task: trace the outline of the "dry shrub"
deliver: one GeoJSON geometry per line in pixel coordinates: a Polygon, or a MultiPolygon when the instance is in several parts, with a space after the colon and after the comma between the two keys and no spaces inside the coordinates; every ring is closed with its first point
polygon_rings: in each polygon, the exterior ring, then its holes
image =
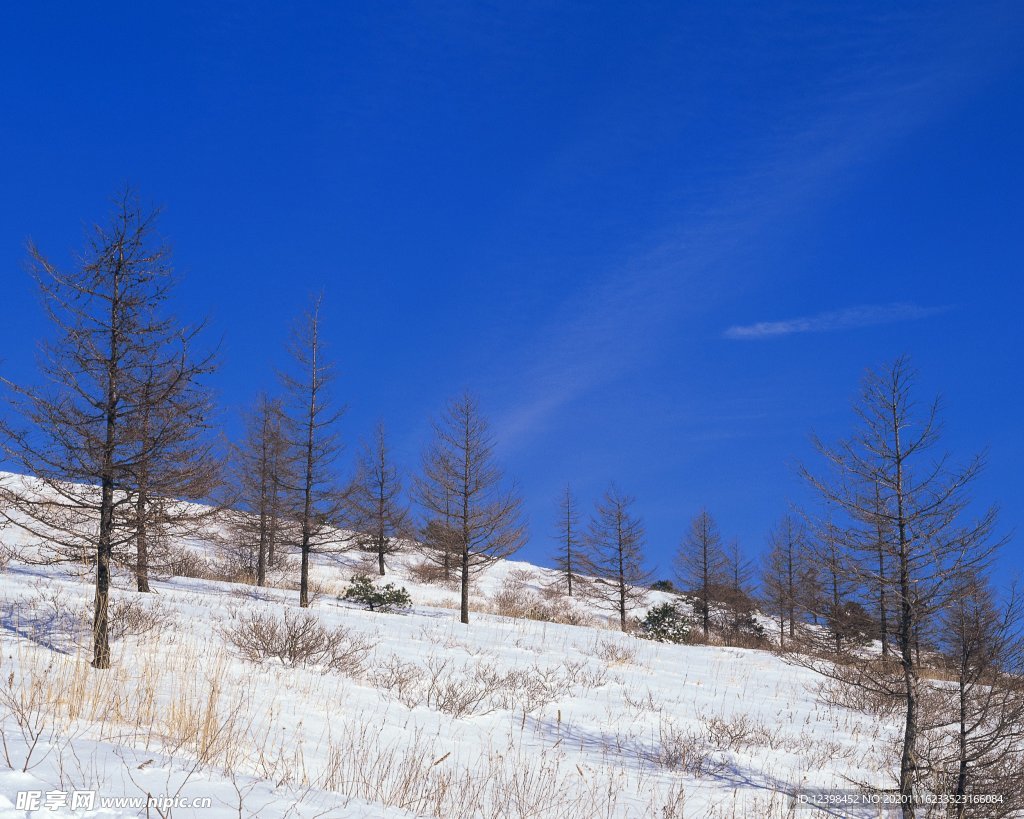
{"type": "Polygon", "coordinates": [[[629,663],[635,661],[636,651],[634,647],[620,643],[614,640],[610,639],[596,642],[594,649],[594,654],[602,660],[613,665],[619,665],[629,663]]]}
{"type": "Polygon", "coordinates": [[[736,752],[745,750],[752,747],[765,747],[774,749],[780,745],[780,733],[778,729],[772,730],[762,723],[755,720],[746,714],[738,714],[728,718],[709,716],[700,717],[704,733],[710,746],[717,750],[736,752]]]}
{"type": "Polygon", "coordinates": [[[884,691],[872,685],[859,685],[852,682],[856,671],[851,669],[850,679],[826,679],[818,687],[819,700],[830,707],[839,707],[871,715],[878,718],[888,718],[898,714],[903,704],[894,679],[891,691],[884,691]]]}
{"type": "Polygon", "coordinates": [[[424,559],[417,562],[410,562],[408,568],[409,573],[413,580],[420,583],[447,586],[452,586],[456,580],[456,572],[454,567],[450,570],[449,577],[445,577],[444,568],[428,559],[424,559]]]}
{"type": "Polygon", "coordinates": [[[379,687],[387,691],[406,707],[412,708],[422,704],[456,718],[475,716],[502,710],[531,713],[572,692],[575,681],[565,670],[557,667],[547,668],[536,665],[521,669],[501,670],[489,663],[477,663],[458,666],[449,658],[430,657],[425,667],[392,656],[381,663],[372,673],[372,681],[379,687]]]}
{"type": "Polygon", "coordinates": [[[360,675],[365,668],[366,660],[374,645],[369,639],[343,628],[328,629],[322,626],[316,616],[311,613],[295,613],[286,610],[283,619],[267,614],[251,612],[222,629],[223,638],[245,659],[258,664],[273,658],[288,666],[319,666],[351,676],[360,675]]]}
{"type": "Polygon", "coordinates": [[[706,738],[702,732],[678,727],[668,720],[660,720],[659,725],[659,733],[658,742],[653,751],[652,760],[664,768],[674,771],[685,772],[698,777],[713,768],[711,757],[712,750],[708,745],[706,738]]]}
{"type": "Polygon", "coordinates": [[[728,765],[728,759],[722,758],[722,752],[739,752],[753,748],[764,748],[775,749],[787,744],[781,739],[779,729],[773,730],[744,714],[727,717],[701,716],[699,729],[679,727],[669,720],[662,719],[659,724],[659,740],[652,753],[646,755],[660,765],[671,770],[686,772],[696,776],[715,772],[728,765]]]}
{"type": "Polygon", "coordinates": [[[425,670],[413,662],[406,662],[395,656],[391,656],[376,667],[372,673],[371,682],[379,688],[384,689],[395,697],[401,704],[410,709],[421,703],[425,680],[425,670]]]}
{"type": "Polygon", "coordinates": [[[51,649],[66,653],[73,653],[90,633],[91,611],[79,602],[71,603],[63,586],[40,580],[35,581],[31,592],[6,602],[4,608],[4,617],[10,629],[20,636],[51,649]]]}
{"type": "Polygon", "coordinates": [[[541,586],[539,593],[542,599],[549,602],[564,604],[567,597],[564,578],[559,577],[555,581],[546,583],[541,586]]]}
{"type": "Polygon", "coordinates": [[[426,705],[449,715],[454,718],[492,712],[496,709],[490,702],[491,675],[482,672],[481,666],[476,666],[469,670],[464,669],[460,672],[450,667],[451,660],[433,658],[427,662],[427,682],[425,696],[426,705]]]}
{"type": "MultiPolygon", "coordinates": [[[[0,747],[5,765],[13,770],[19,770],[24,773],[39,765],[53,751],[58,731],[58,722],[54,717],[45,694],[46,686],[16,684],[14,672],[10,672],[5,685],[0,685],[0,706],[6,718],[0,720],[0,747]]],[[[43,673],[49,675],[49,666],[43,673]]]]}
{"type": "Polygon", "coordinates": [[[596,620],[593,616],[569,604],[567,598],[560,594],[551,592],[546,586],[539,593],[533,590],[528,583],[534,578],[530,572],[523,570],[514,570],[509,572],[498,592],[491,601],[490,611],[498,615],[518,619],[529,619],[538,621],[585,626],[593,625],[596,620]]]}
{"type": "Polygon", "coordinates": [[[220,579],[221,571],[214,566],[212,562],[202,555],[186,547],[178,547],[173,549],[167,557],[166,570],[171,576],[211,580],[220,579]]]}
{"type": "Polygon", "coordinates": [[[563,664],[562,668],[567,678],[572,685],[581,687],[585,691],[589,691],[607,684],[610,674],[608,666],[603,664],[593,666],[585,661],[568,661],[563,664]]]}
{"type": "Polygon", "coordinates": [[[523,583],[515,580],[509,576],[492,600],[492,611],[501,616],[519,619],[529,619],[547,622],[554,621],[557,611],[554,605],[542,599],[523,583]]]}
{"type": "Polygon", "coordinates": [[[173,615],[162,603],[155,599],[149,600],[144,605],[142,600],[136,597],[116,598],[111,602],[108,615],[110,636],[113,641],[129,637],[140,637],[161,629],[173,615]]]}

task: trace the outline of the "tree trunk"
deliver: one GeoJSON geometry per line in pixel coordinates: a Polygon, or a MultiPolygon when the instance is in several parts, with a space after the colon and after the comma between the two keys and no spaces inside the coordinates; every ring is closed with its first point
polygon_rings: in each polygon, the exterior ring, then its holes
{"type": "Polygon", "coordinates": [[[911,664],[909,666],[904,658],[904,676],[906,691],[905,701],[906,711],[903,748],[901,758],[899,789],[903,800],[902,813],[903,819],[912,819],[916,814],[913,799],[917,768],[916,753],[918,696],[916,674],[911,664]]]}
{"type": "MultiPolygon", "coordinates": [[[[967,701],[965,679],[965,673],[961,670],[959,685],[959,714],[958,753],[959,757],[958,774],[955,796],[962,797],[966,795],[968,778],[967,745],[967,701]]],[[[957,819],[963,819],[966,814],[966,803],[960,802],[957,806],[957,819]]]]}
{"type": "Polygon", "coordinates": [[[883,661],[887,661],[889,657],[887,614],[887,602],[885,590],[886,579],[884,572],[884,556],[880,543],[879,552],[879,576],[880,580],[879,585],[880,598],[879,602],[880,610],[880,635],[882,655],[883,661]]]}
{"type": "Polygon", "coordinates": [[[144,489],[140,488],[136,504],[136,549],[137,553],[136,572],[137,588],[139,592],[147,593],[151,591],[148,580],[148,546],[147,537],[148,531],[146,515],[148,498],[144,489]]]}
{"type": "Polygon", "coordinates": [[[469,553],[468,544],[465,544],[463,550],[461,564],[461,594],[460,617],[462,624],[469,624],[469,588],[470,584],[469,567],[469,553]]]}
{"type": "Polygon", "coordinates": [[[93,630],[93,657],[92,666],[97,669],[109,669],[111,664],[108,629],[108,608],[114,520],[114,462],[116,439],[117,406],[119,400],[116,377],[120,363],[119,320],[120,296],[119,273],[123,258],[123,248],[119,253],[118,266],[115,271],[111,303],[110,332],[110,355],[106,373],[105,432],[101,468],[101,494],[100,517],[97,550],[97,567],[93,630]]]}
{"type": "Polygon", "coordinates": [[[105,477],[102,482],[100,527],[97,554],[97,570],[93,628],[93,657],[92,666],[97,669],[109,669],[111,663],[108,630],[108,612],[112,531],[113,527],[113,482],[109,477],[105,477]]]}
{"type": "Polygon", "coordinates": [[[261,516],[259,528],[259,535],[256,570],[256,583],[257,587],[264,587],[266,580],[266,571],[268,547],[268,522],[266,512],[261,512],[261,516]]]}
{"type": "Polygon", "coordinates": [[[702,590],[702,618],[703,634],[705,642],[709,641],[710,623],[709,598],[709,557],[707,540],[705,536],[703,547],[703,567],[702,590]]]}
{"type": "MultiPolygon", "coordinates": [[[[302,524],[300,586],[300,607],[305,608],[309,606],[309,560],[311,544],[313,470],[315,399],[315,393],[311,392],[308,427],[308,435],[306,445],[306,469],[304,491],[304,502],[302,524]]],[[[313,379],[316,379],[316,359],[314,355],[313,364],[313,379]]]]}
{"type": "Polygon", "coordinates": [[[794,572],[793,535],[791,529],[787,533],[787,550],[786,554],[787,568],[787,611],[789,623],[789,635],[792,640],[795,635],[795,627],[794,623],[795,615],[795,604],[796,596],[794,572]]]}
{"type": "Polygon", "coordinates": [[[912,641],[916,633],[909,566],[909,545],[904,503],[903,467],[899,433],[900,425],[894,409],[893,414],[895,476],[895,497],[897,505],[897,529],[899,549],[900,617],[900,647],[905,689],[905,701],[906,709],[899,784],[903,819],[913,819],[917,813],[913,798],[917,774],[917,759],[916,748],[918,721],[918,688],[917,669],[912,651],[912,641]]]}
{"type": "MultiPolygon", "coordinates": [[[[387,534],[384,528],[387,513],[385,493],[386,489],[383,483],[383,476],[379,485],[377,512],[378,529],[377,536],[378,570],[380,576],[385,576],[385,557],[387,546],[387,534]]],[[[380,474],[384,476],[384,469],[382,464],[380,474]]]]}

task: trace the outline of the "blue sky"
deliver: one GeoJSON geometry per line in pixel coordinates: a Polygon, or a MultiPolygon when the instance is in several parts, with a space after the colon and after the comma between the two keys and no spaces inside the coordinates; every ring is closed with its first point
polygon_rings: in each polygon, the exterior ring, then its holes
{"type": "MultiPolygon", "coordinates": [[[[338,363],[348,457],[382,417],[407,468],[415,468],[433,416],[463,388],[475,389],[493,422],[503,463],[522,486],[531,520],[530,560],[546,557],[557,488],[570,479],[588,506],[612,480],[632,495],[647,525],[651,563],[664,576],[687,521],[705,504],[752,556],[787,503],[805,498],[794,464],[814,460],[809,433],[831,439],[851,429],[851,405],[864,369],[908,352],[920,372],[921,396],[944,395],[947,448],[961,459],[990,446],[990,467],[974,489],[980,503],[999,503],[1006,531],[1023,524],[1021,263],[1024,258],[1024,7],[1015,2],[889,3],[376,3],[70,4],[42,2],[6,7],[0,34],[0,269],[4,284],[0,345],[5,371],[22,380],[31,375],[32,340],[46,330],[23,264],[28,236],[60,261],[81,246],[83,224],[105,216],[108,198],[126,182],[165,208],[160,227],[176,248],[181,315],[211,318],[211,341],[222,338],[223,368],[216,381],[228,426],[260,389],[273,389],[291,321],[322,287],[330,351],[338,363]]],[[[1021,566],[1019,538],[1003,560],[1009,570],[1021,566]]]]}

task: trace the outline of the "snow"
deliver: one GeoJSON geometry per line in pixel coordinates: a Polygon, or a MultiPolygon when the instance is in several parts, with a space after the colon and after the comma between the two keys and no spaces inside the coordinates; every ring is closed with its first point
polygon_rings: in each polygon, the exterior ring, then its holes
{"type": "MultiPolygon", "coordinates": [[[[815,694],[821,678],[766,651],[653,643],[614,631],[605,616],[591,610],[594,627],[507,618],[484,611],[505,583],[516,579],[540,591],[552,578],[550,571],[516,561],[499,561],[474,584],[471,624],[458,623],[457,590],[414,581],[408,556],[394,556],[387,581],[407,587],[415,604],[407,614],[371,613],[337,599],[356,567],[350,555],[314,556],[313,580],[323,591],[310,609],[326,628],[342,628],[373,645],[362,668],[345,672],[244,661],[225,638],[225,630],[244,617],[298,612],[296,591],[184,578],[156,581],[151,596],[130,591],[129,577],[118,577],[113,601],[133,601],[160,620],[155,630],[113,643],[114,668],[100,673],[88,667],[88,614],[92,594],[91,579],[57,567],[12,562],[0,574],[0,688],[0,718],[6,750],[0,761],[0,816],[147,816],[144,806],[17,810],[17,792],[95,790],[98,798],[155,796],[210,800],[212,807],[172,807],[174,817],[401,817],[420,816],[681,817],[790,815],[790,793],[806,788],[848,788],[859,782],[891,787],[884,754],[898,734],[895,723],[823,704],[815,694]],[[458,715],[441,694],[477,690],[480,700],[458,715]]],[[[0,543],[25,545],[17,529],[0,530],[0,543]]],[[[667,593],[653,593],[651,604],[671,599],[667,593]]],[[[559,606],[587,606],[562,599],[559,606]]]]}

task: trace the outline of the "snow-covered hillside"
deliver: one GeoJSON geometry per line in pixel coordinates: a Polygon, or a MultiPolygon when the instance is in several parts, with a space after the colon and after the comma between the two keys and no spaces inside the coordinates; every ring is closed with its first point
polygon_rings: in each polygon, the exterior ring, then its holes
{"type": "MultiPolygon", "coordinates": [[[[87,662],[90,578],[12,560],[0,574],[2,605],[0,816],[26,816],[26,792],[40,792],[36,816],[383,817],[763,817],[792,815],[791,793],[812,788],[849,788],[854,781],[890,786],[882,753],[897,737],[894,724],[818,703],[817,677],[765,651],[652,643],[616,632],[578,601],[548,600],[552,606],[579,606],[579,626],[488,614],[503,589],[546,586],[551,573],[524,563],[499,562],[475,584],[472,624],[459,624],[456,590],[413,581],[411,559],[397,556],[390,581],[408,587],[415,605],[405,614],[372,613],[338,599],[352,573],[352,556],[319,558],[313,576],[320,593],[310,611],[346,651],[335,667],[248,661],[228,637],[246,623],[301,618],[296,592],[196,579],[156,581],[153,595],[135,593],[121,577],[112,601],[127,632],[114,642],[114,669],[98,673],[87,662]],[[101,806],[100,799],[170,798],[147,809],[131,803],[101,806]],[[96,791],[92,812],[70,807],[76,791],[96,791]]],[[[9,528],[0,540],[17,539],[9,528]]]]}

